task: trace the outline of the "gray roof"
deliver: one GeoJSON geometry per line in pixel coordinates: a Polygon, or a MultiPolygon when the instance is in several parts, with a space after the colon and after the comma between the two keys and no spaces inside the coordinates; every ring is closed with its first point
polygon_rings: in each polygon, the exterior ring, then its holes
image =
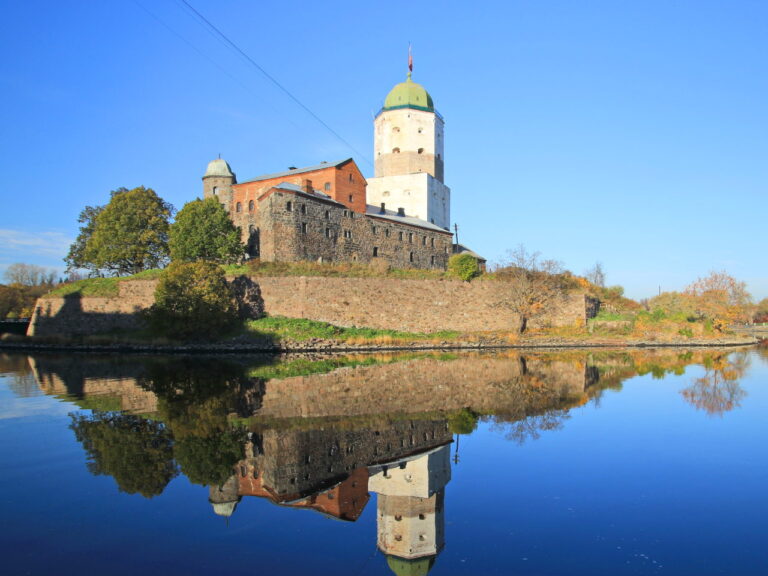
{"type": "Polygon", "coordinates": [[[286,182],[282,182],[274,187],[275,188],[294,192],[308,197],[322,200],[336,204],[340,206],[344,206],[342,203],[338,202],[328,195],[318,190],[315,190],[311,193],[307,192],[304,188],[298,185],[286,182]]]}
{"type": "Polygon", "coordinates": [[[396,211],[386,210],[382,214],[380,207],[370,205],[366,205],[366,215],[370,217],[374,217],[395,222],[409,225],[449,234],[451,234],[451,232],[432,223],[410,216],[399,216],[396,211]]]}
{"type": "Polygon", "coordinates": [[[480,261],[484,262],[488,261],[486,259],[464,245],[462,244],[453,244],[454,248],[453,253],[456,254],[468,254],[472,256],[480,261]]]}
{"type": "Polygon", "coordinates": [[[253,182],[304,173],[315,171],[331,167],[338,167],[354,159],[348,158],[335,162],[323,162],[317,165],[289,170],[282,172],[263,175],[244,181],[245,182],[253,182]]]}

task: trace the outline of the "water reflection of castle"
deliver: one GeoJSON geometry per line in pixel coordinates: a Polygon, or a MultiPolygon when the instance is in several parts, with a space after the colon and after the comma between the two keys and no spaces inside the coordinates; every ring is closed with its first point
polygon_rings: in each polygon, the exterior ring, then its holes
{"type": "MultiPolygon", "coordinates": [[[[160,424],[147,427],[148,446],[161,440],[167,447],[153,455],[164,471],[147,490],[124,489],[134,470],[102,467],[102,473],[112,474],[121,490],[152,496],[160,493],[177,472],[202,462],[200,451],[186,450],[188,459],[182,462],[184,440],[209,440],[230,430],[233,417],[247,419],[248,435],[244,451],[227,460],[217,480],[194,480],[199,484],[217,484],[208,491],[214,513],[229,518],[245,496],[261,497],[283,507],[313,510],[334,518],[353,522],[361,516],[373,492],[377,494],[377,543],[395,574],[427,574],[444,545],[444,490],[451,478],[449,447],[453,431],[468,432],[479,415],[501,424],[525,422],[543,415],[558,415],[599,396],[605,387],[621,387],[621,380],[639,373],[673,371],[693,362],[706,364],[713,376],[698,380],[684,398],[726,398],[716,404],[731,409],[739,400],[737,381],[741,368],[723,352],[643,351],[602,355],[576,351],[544,354],[467,355],[448,360],[424,356],[399,362],[384,358],[360,366],[354,359],[339,369],[323,367],[307,375],[307,365],[299,363],[293,373],[289,365],[259,366],[208,359],[195,363],[190,359],[138,361],[134,358],[89,360],[74,356],[40,356],[28,362],[39,390],[77,402],[81,407],[134,418],[134,423],[146,418],[160,424]],[[206,431],[197,430],[199,421],[206,421],[206,431]]],[[[109,446],[89,445],[93,459],[110,447],[123,453],[122,436],[109,446]]],[[[114,420],[89,422],[95,428],[113,426],[114,420]]],[[[123,426],[120,433],[134,434],[133,426],[123,426]]],[[[212,462],[219,462],[218,453],[209,453],[212,462]]],[[[80,434],[87,441],[87,427],[80,434]]],[[[551,430],[552,419],[543,422],[551,430]]],[[[19,393],[27,389],[20,382],[19,393]]]]}
{"type": "Polygon", "coordinates": [[[385,426],[345,432],[320,430],[292,432],[268,431],[250,438],[246,447],[246,457],[235,466],[235,473],[221,486],[210,487],[209,499],[216,514],[230,517],[243,497],[254,496],[265,498],[277,504],[300,509],[311,509],[334,518],[350,521],[358,519],[369,500],[369,492],[377,493],[377,511],[378,547],[387,557],[389,565],[397,573],[402,573],[406,564],[410,574],[419,563],[418,573],[426,573],[444,544],[444,489],[451,476],[449,447],[452,437],[446,420],[401,420],[385,426]]]}

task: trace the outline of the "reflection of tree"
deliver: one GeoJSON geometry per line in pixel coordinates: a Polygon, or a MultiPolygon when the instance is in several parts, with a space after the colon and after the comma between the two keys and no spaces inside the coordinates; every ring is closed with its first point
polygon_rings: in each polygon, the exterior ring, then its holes
{"type": "Polygon", "coordinates": [[[245,430],[231,426],[229,416],[233,414],[248,416],[260,399],[260,387],[245,377],[243,367],[233,362],[208,359],[204,361],[183,359],[164,363],[152,367],[145,385],[158,395],[158,412],[171,430],[176,440],[174,454],[183,472],[191,482],[206,485],[220,485],[231,475],[234,464],[244,457],[245,430]]]}
{"type": "Polygon", "coordinates": [[[530,416],[514,421],[504,421],[495,416],[493,428],[497,430],[504,430],[506,439],[521,445],[530,440],[535,440],[539,439],[542,431],[553,431],[562,429],[565,420],[571,418],[567,409],[552,409],[540,414],[530,416]]]}
{"type": "Polygon", "coordinates": [[[739,384],[739,380],[743,375],[749,364],[749,359],[746,353],[735,354],[729,361],[728,355],[705,359],[704,365],[705,369],[705,375],[695,379],[692,385],[681,392],[686,401],[693,405],[696,409],[703,410],[712,416],[719,415],[738,407],[746,394],[739,384]]]}
{"type": "Polygon", "coordinates": [[[90,415],[72,414],[70,427],[74,432],[77,440],[81,442],[87,454],[89,471],[95,475],[111,475],[117,483],[120,490],[129,493],[139,493],[148,498],[161,494],[168,482],[178,474],[173,458],[172,439],[165,425],[160,422],[117,412],[97,412],[90,415]]]}
{"type": "Polygon", "coordinates": [[[229,429],[207,436],[187,436],[177,441],[174,452],[177,461],[183,472],[192,483],[210,486],[222,485],[233,473],[233,466],[244,457],[245,433],[239,429],[229,429]]]}

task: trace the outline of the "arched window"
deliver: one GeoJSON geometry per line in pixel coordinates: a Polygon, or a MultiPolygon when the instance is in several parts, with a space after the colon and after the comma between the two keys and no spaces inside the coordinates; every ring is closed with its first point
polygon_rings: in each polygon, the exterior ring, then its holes
{"type": "Polygon", "coordinates": [[[394,149],[393,147],[392,153],[395,154],[400,153],[400,149],[399,147],[395,147],[394,149]]]}
{"type": "Polygon", "coordinates": [[[253,200],[250,200],[249,203],[248,208],[249,212],[253,212],[255,207],[255,204],[253,200]]]}
{"type": "Polygon", "coordinates": [[[236,212],[238,213],[242,212],[242,206],[241,202],[237,202],[236,205],[236,212]]]}
{"type": "Polygon", "coordinates": [[[212,190],[213,195],[218,195],[218,187],[216,186],[214,186],[212,190]]]}

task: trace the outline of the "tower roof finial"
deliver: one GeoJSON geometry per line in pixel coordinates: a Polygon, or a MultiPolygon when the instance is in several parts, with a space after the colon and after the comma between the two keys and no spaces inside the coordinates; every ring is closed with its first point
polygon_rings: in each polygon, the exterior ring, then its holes
{"type": "Polygon", "coordinates": [[[407,76],[410,80],[413,69],[413,63],[412,50],[410,41],[409,40],[408,53],[408,65],[409,71],[407,76]]]}

